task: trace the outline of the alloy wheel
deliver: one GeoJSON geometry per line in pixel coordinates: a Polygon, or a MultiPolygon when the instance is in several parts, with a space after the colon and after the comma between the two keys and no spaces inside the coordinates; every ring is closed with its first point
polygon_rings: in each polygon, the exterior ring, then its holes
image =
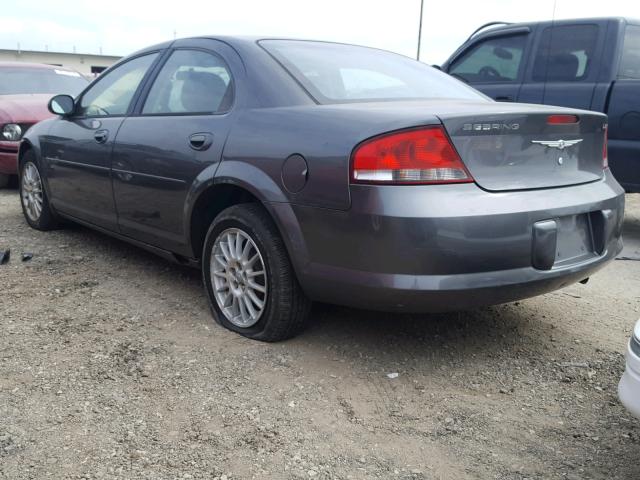
{"type": "Polygon", "coordinates": [[[32,162],[27,162],[24,168],[21,183],[21,198],[26,213],[30,220],[37,223],[42,213],[43,203],[43,196],[42,181],[38,169],[32,162]]]}
{"type": "Polygon", "coordinates": [[[260,319],[265,309],[267,298],[267,275],[262,255],[256,244],[246,232],[237,228],[228,228],[220,233],[214,242],[210,265],[214,296],[218,306],[228,320],[237,327],[248,328],[256,324],[260,319]]]}

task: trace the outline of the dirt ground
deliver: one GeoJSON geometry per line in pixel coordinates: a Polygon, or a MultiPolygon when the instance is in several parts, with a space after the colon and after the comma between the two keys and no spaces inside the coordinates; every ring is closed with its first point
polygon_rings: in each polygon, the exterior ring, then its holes
{"type": "MultiPolygon", "coordinates": [[[[171,479],[514,479],[640,479],[640,422],[631,418],[617,400],[617,384],[624,367],[623,353],[635,320],[640,317],[640,261],[615,261],[584,285],[576,285],[535,299],[455,314],[402,316],[315,305],[312,328],[299,338],[275,345],[246,340],[217,326],[210,317],[198,272],[171,264],[126,244],[78,226],[46,234],[32,230],[23,222],[16,190],[0,191],[0,249],[12,248],[11,262],[0,269],[0,479],[86,478],[171,479]],[[33,252],[33,260],[22,262],[22,252],[33,252]]],[[[640,195],[627,195],[626,256],[640,257],[640,195]]]]}

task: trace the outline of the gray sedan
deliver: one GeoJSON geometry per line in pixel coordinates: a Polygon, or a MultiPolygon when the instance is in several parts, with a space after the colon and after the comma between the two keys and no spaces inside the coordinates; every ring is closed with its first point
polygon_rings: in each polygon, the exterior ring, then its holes
{"type": "Polygon", "coordinates": [[[200,266],[213,315],[220,324],[250,338],[273,342],[293,336],[306,325],[311,301],[404,312],[427,312],[474,308],[538,295],[588,278],[622,250],[623,191],[607,168],[607,118],[598,113],[543,106],[496,103],[455,79],[424,64],[393,53],[351,45],[297,40],[203,37],[170,41],[138,52],[114,65],[75,99],[62,95],[53,98],[49,108],[59,116],[32,127],[24,138],[19,151],[20,193],[26,221],[34,228],[48,231],[67,219],[133,243],[179,263],[200,266]]]}

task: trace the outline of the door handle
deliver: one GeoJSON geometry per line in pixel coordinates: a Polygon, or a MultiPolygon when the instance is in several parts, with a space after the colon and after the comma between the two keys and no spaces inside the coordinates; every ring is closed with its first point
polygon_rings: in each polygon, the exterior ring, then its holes
{"type": "Polygon", "coordinates": [[[511,102],[513,101],[513,97],[511,96],[506,95],[502,96],[496,96],[495,99],[496,101],[511,102]]]}
{"type": "Polygon", "coordinates": [[[101,129],[103,130],[97,130],[94,134],[94,138],[97,143],[102,144],[106,142],[108,138],[109,134],[108,130],[101,129]]]}
{"type": "Polygon", "coordinates": [[[208,149],[212,145],[213,141],[213,135],[210,133],[194,133],[189,138],[189,144],[192,149],[199,151],[203,151],[208,149]]]}

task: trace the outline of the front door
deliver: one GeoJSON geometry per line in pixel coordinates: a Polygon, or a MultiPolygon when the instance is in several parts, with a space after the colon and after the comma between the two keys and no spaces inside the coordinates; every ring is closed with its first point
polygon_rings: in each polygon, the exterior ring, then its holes
{"type": "Polygon", "coordinates": [[[78,100],[75,113],[71,117],[61,118],[54,122],[47,136],[42,138],[41,145],[46,165],[52,205],[56,210],[74,217],[111,230],[117,231],[117,218],[111,180],[111,155],[115,139],[133,98],[145,74],[158,56],[154,53],[135,58],[113,69],[89,88],[78,100]]]}
{"type": "Polygon", "coordinates": [[[113,154],[114,194],[119,217],[119,226],[122,233],[147,243],[169,250],[187,254],[188,234],[185,230],[185,206],[187,195],[197,176],[206,168],[215,168],[220,160],[223,148],[230,126],[230,113],[234,98],[234,88],[231,71],[221,56],[211,50],[190,48],[175,48],[165,62],[149,89],[145,99],[136,107],[137,113],[127,118],[118,132],[113,154]]]}
{"type": "Polygon", "coordinates": [[[529,42],[530,33],[518,33],[491,37],[480,40],[452,62],[448,69],[450,75],[460,78],[488,96],[498,101],[506,101],[513,102],[517,101],[521,84],[522,74],[526,62],[525,58],[526,48],[529,42]]]}

